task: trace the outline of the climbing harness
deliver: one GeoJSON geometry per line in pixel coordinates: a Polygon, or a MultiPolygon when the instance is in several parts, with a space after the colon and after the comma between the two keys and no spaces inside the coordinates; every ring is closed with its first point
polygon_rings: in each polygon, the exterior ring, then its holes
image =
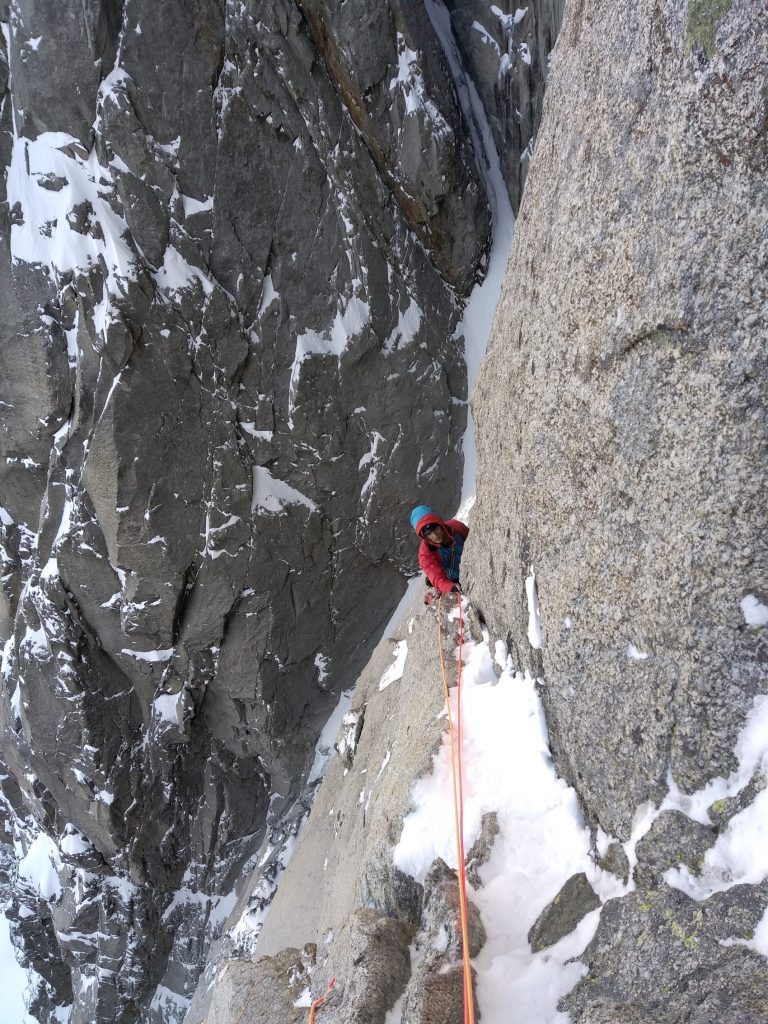
{"type": "Polygon", "coordinates": [[[457,593],[459,631],[457,685],[457,710],[455,731],[450,706],[450,699],[442,640],[442,595],[438,596],[437,618],[438,628],[438,644],[442,679],[449,727],[457,855],[457,869],[459,888],[459,903],[462,944],[464,1007],[464,1024],[475,1024],[474,1003],[468,931],[468,910],[466,888],[466,870],[464,850],[463,815],[463,790],[461,744],[462,728],[462,700],[461,687],[462,679],[463,623],[462,594],[457,593]]]}
{"type": "Polygon", "coordinates": [[[316,1011],[324,1003],[336,981],[335,976],[330,982],[324,994],[311,1004],[308,1024],[314,1024],[316,1011]]]}

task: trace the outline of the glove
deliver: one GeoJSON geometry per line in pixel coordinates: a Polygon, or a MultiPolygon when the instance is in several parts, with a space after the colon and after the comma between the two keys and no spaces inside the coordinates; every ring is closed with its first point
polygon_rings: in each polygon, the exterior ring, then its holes
{"type": "Polygon", "coordinates": [[[434,599],[434,592],[428,592],[424,598],[424,604],[428,606],[431,605],[434,599]]]}
{"type": "Polygon", "coordinates": [[[461,586],[459,584],[455,584],[452,588],[450,592],[453,593],[457,593],[461,594],[462,592],[461,586]]]}

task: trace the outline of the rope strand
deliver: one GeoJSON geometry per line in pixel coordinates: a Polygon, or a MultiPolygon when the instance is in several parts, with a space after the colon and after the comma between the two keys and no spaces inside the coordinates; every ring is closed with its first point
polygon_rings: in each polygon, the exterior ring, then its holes
{"type": "Polygon", "coordinates": [[[330,982],[324,994],[311,1004],[308,1024],[314,1024],[316,1011],[325,1001],[336,981],[335,976],[330,982]]]}
{"type": "Polygon", "coordinates": [[[461,747],[461,689],[463,642],[463,612],[461,604],[461,594],[456,594],[459,613],[459,655],[457,685],[457,729],[455,734],[450,704],[450,697],[442,643],[442,594],[438,598],[437,618],[438,624],[438,643],[442,681],[448,718],[451,747],[451,758],[457,857],[457,869],[459,888],[459,903],[462,944],[464,1007],[464,1024],[475,1024],[474,1005],[468,930],[468,911],[466,889],[466,872],[464,852],[463,819],[463,793],[461,747]]]}

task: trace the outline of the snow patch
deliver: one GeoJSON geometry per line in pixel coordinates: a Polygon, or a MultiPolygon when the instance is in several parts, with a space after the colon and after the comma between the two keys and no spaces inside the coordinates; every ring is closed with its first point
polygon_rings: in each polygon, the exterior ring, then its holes
{"type": "Polygon", "coordinates": [[[410,298],[409,305],[405,312],[400,311],[397,326],[391,333],[383,345],[383,353],[388,354],[393,351],[405,348],[413,342],[422,324],[423,314],[421,309],[414,299],[410,298]]]}
{"type": "Polygon", "coordinates": [[[165,251],[163,265],[154,275],[159,288],[169,293],[174,293],[193,287],[195,282],[199,283],[206,295],[210,295],[214,289],[213,283],[200,269],[189,264],[179,251],[169,244],[165,251]]]}
{"type": "Polygon", "coordinates": [[[253,471],[253,487],[252,510],[260,509],[270,513],[281,513],[287,504],[302,504],[311,511],[318,511],[316,503],[284,481],[274,477],[266,467],[254,466],[253,471]]]}
{"type": "Polygon", "coordinates": [[[645,660],[650,656],[646,653],[641,651],[633,644],[629,643],[625,650],[626,657],[631,660],[645,660]]]}
{"type": "Polygon", "coordinates": [[[354,295],[343,309],[338,310],[330,328],[323,333],[310,329],[297,337],[294,357],[291,368],[289,384],[289,411],[296,409],[296,398],[302,364],[313,355],[341,357],[351,340],[360,335],[370,321],[370,305],[354,295]]]}
{"type": "MultiPolygon", "coordinates": [[[[758,884],[768,878],[768,789],[762,789],[746,808],[734,816],[704,857],[704,866],[699,876],[693,876],[687,867],[672,869],[665,874],[665,882],[680,889],[693,899],[701,900],[739,884],[758,884]]],[[[747,785],[756,772],[768,773],[768,695],[755,697],[753,708],[736,744],[735,751],[740,766],[728,779],[716,778],[691,796],[683,794],[673,784],[660,810],[669,808],[681,810],[694,820],[710,823],[707,810],[713,802],[735,796],[747,785]]]]}
{"type": "Polygon", "coordinates": [[[334,749],[334,744],[341,728],[344,717],[350,709],[352,690],[348,690],[342,694],[334,710],[327,720],[315,747],[315,758],[307,780],[308,785],[322,777],[324,773],[334,749]]]}
{"type": "MultiPolygon", "coordinates": [[[[599,910],[588,915],[575,931],[547,950],[532,954],[527,939],[528,930],[569,877],[583,870],[603,900],[628,891],[615,877],[597,867],[590,857],[590,834],[580,814],[576,793],[555,773],[549,749],[544,715],[533,678],[515,671],[506,656],[502,673],[497,677],[489,644],[467,642],[464,648],[462,740],[465,850],[469,849],[480,833],[482,814],[495,810],[501,828],[489,860],[480,870],[484,886],[470,897],[480,910],[487,934],[487,943],[474,962],[478,981],[477,994],[483,1020],[508,1024],[558,1024],[564,1020],[556,1004],[586,972],[577,959],[598,928],[599,910]]],[[[396,866],[421,882],[436,856],[456,868],[450,742],[447,733],[433,763],[433,775],[417,780],[413,792],[413,811],[405,818],[402,835],[393,855],[396,866]]],[[[457,690],[451,689],[452,714],[457,715],[457,690]]],[[[504,656],[503,646],[496,646],[497,664],[504,656]]]]}
{"type": "Polygon", "coordinates": [[[62,866],[56,844],[46,833],[39,832],[26,853],[18,862],[18,873],[39,895],[43,899],[49,902],[56,902],[62,894],[58,873],[62,866]]]}
{"type": "Polygon", "coordinates": [[[120,653],[140,661],[151,663],[156,662],[164,662],[170,660],[173,656],[175,648],[168,649],[164,649],[148,651],[135,651],[128,649],[121,649],[120,653]]]}
{"type": "Polygon", "coordinates": [[[395,645],[393,662],[382,675],[378,687],[379,691],[383,691],[393,683],[401,679],[403,675],[408,652],[408,648],[407,641],[402,640],[395,645]]]}
{"type": "Polygon", "coordinates": [[[328,667],[330,663],[330,659],[322,653],[318,653],[315,657],[314,664],[318,671],[318,682],[322,683],[326,679],[329,677],[328,667]]]}
{"type": "Polygon", "coordinates": [[[739,603],[746,622],[751,628],[761,628],[768,625],[768,607],[759,601],[755,595],[749,594],[739,603]]]}
{"type": "Polygon", "coordinates": [[[180,691],[175,694],[162,694],[156,697],[152,702],[152,709],[155,716],[161,721],[174,725],[179,725],[179,709],[183,692],[180,691]]]}

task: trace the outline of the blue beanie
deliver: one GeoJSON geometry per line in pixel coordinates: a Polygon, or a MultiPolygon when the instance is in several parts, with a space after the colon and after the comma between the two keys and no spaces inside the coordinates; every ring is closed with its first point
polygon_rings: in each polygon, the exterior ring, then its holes
{"type": "Polygon", "coordinates": [[[413,509],[410,515],[410,524],[415,531],[419,522],[426,517],[436,515],[433,509],[424,505],[420,505],[413,509]]]}

